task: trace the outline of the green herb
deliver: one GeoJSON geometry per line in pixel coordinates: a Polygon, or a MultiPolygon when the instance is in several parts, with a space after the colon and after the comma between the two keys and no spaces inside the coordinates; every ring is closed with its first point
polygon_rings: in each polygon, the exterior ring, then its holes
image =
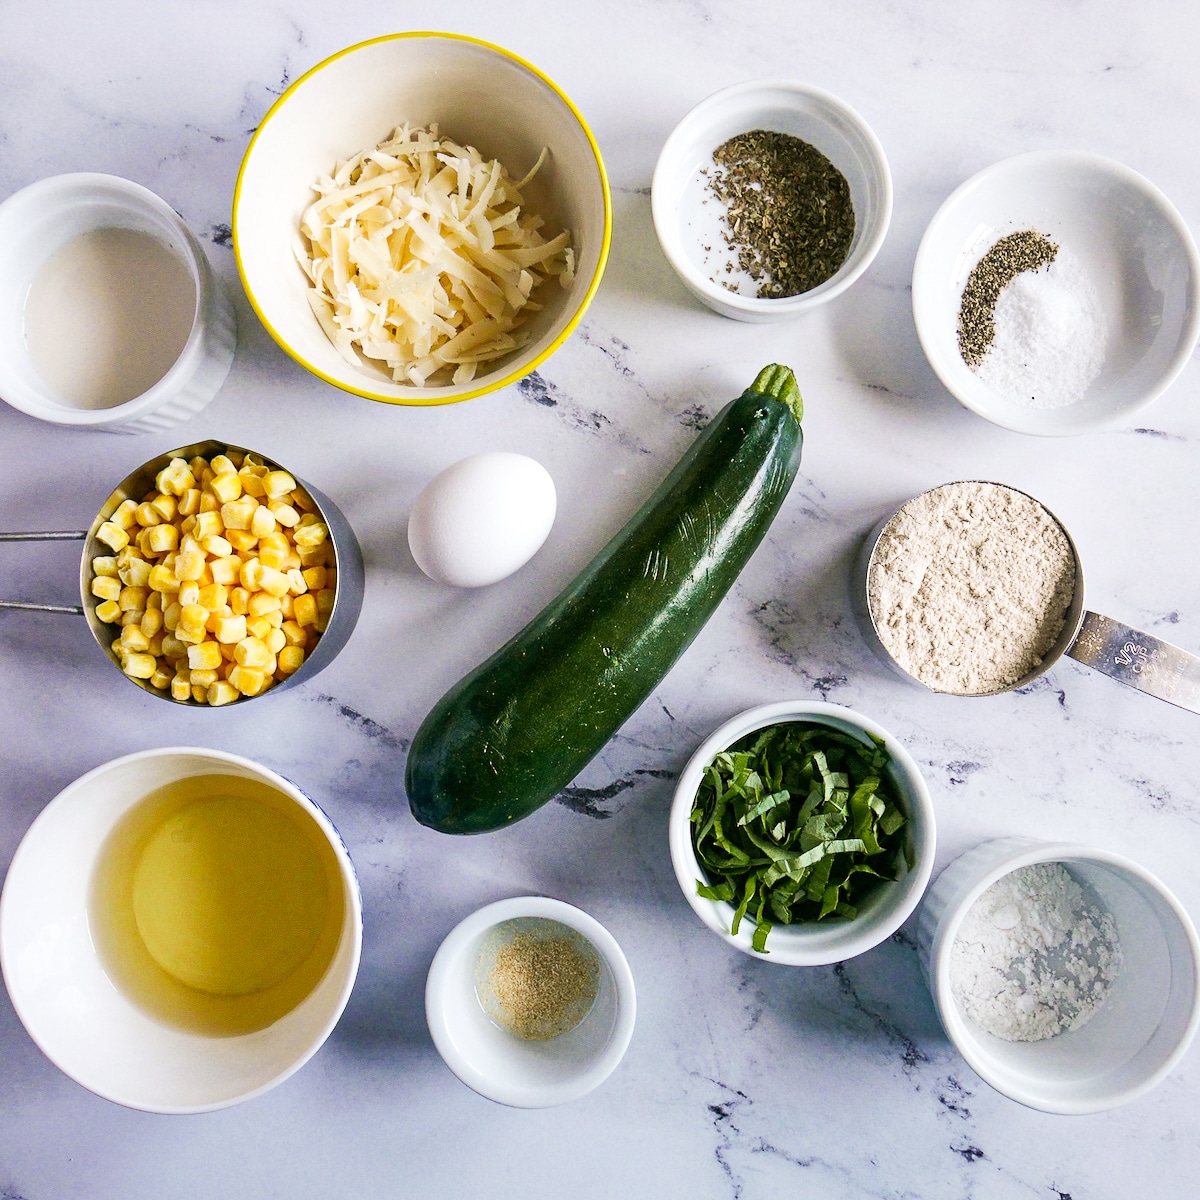
{"type": "MultiPolygon", "coordinates": [[[[784,298],[811,290],[834,275],[848,256],[855,232],[855,214],[848,183],[843,175],[820,150],[793,135],[758,129],[731,138],[713,152],[716,168],[707,186],[726,205],[724,241],[736,252],[738,266],[757,282],[759,298],[784,298]]],[[[735,283],[722,281],[731,290],[737,290],[735,283]]]]}
{"type": "Polygon", "coordinates": [[[906,822],[887,774],[890,758],[880,739],[871,737],[869,744],[830,727],[810,722],[787,722],[752,732],[718,755],[706,769],[691,811],[693,844],[708,881],[697,881],[698,896],[736,905],[730,933],[736,934],[744,918],[756,923],[752,947],[763,954],[771,925],[824,919],[830,916],[854,918],[865,896],[883,880],[895,880],[913,865],[901,831],[906,822]]]}

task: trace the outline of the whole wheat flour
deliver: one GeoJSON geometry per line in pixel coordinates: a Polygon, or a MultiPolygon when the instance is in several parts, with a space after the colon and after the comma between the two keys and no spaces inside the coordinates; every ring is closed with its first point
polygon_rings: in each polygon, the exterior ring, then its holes
{"type": "Polygon", "coordinates": [[[950,973],[952,994],[968,1018],[983,1030],[1007,1041],[1039,1041],[1085,1025],[1104,1004],[1124,962],[1113,918],[1089,889],[1085,889],[1062,863],[1040,863],[1011,872],[987,889],[965,916],[951,951],[950,973]]]}
{"type": "Polygon", "coordinates": [[[1056,520],[1041,504],[1020,492],[998,484],[972,481],[947,484],[915,497],[888,523],[874,551],[868,582],[871,613],[883,645],[903,669],[934,690],[963,695],[986,695],[1009,687],[1038,667],[1062,630],[1075,587],[1075,565],[1070,543],[1056,520]]]}

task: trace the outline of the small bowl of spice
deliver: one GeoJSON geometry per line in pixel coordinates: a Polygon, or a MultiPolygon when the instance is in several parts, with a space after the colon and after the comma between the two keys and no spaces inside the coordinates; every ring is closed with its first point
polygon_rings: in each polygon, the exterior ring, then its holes
{"type": "Polygon", "coordinates": [[[668,137],[658,160],[652,184],[652,214],[662,250],[686,287],[705,305],[723,315],[750,322],[764,322],[799,315],[839,295],[865,272],[885,239],[892,208],[892,181],[883,148],[866,122],[842,100],[820,89],[788,80],[750,81],[718,91],[691,110],[668,137]]]}
{"type": "Polygon", "coordinates": [[[931,874],[935,848],[934,812],[928,789],[913,758],[891,734],[869,718],[838,705],[823,702],[785,701],[753,708],[727,721],[698,748],[680,776],[669,820],[670,850],[676,877],[687,901],[706,926],[742,952],[786,965],[803,966],[838,962],[867,951],[893,934],[916,908],[931,874]]]}
{"type": "Polygon", "coordinates": [[[968,1063],[995,1090],[1030,1107],[1059,1114],[1082,1114],[1110,1109],[1144,1094],[1175,1068],[1200,1024],[1200,945],[1192,922],[1175,897],[1151,874],[1123,856],[1085,846],[1013,837],[984,842],[952,862],[931,886],[917,925],[919,952],[945,1031],[968,1063]]]}
{"type": "Polygon", "coordinates": [[[1066,436],[1116,427],[1158,397],[1183,369],[1200,335],[1200,265],[1194,240],[1180,214],[1158,188],[1130,168],[1100,156],[1077,152],[1039,151],[997,162],[966,181],[945,201],[928,226],[914,264],[912,295],[914,320],[926,357],[943,384],[963,405],[997,425],[1027,434],[1066,436]]]}
{"type": "Polygon", "coordinates": [[[600,1085],[618,1065],[631,1039],[637,1013],[633,975],[617,942],[599,922],[580,909],[553,898],[529,896],[495,902],[473,913],[451,931],[435,955],[426,980],[426,1018],[435,1046],[454,1074],[481,1096],[517,1108],[543,1108],[577,1099],[600,1085]]]}

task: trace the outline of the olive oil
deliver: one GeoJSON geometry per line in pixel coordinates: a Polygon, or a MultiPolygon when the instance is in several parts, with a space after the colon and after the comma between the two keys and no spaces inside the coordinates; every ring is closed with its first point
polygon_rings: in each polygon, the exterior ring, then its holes
{"type": "Polygon", "coordinates": [[[205,775],[173,782],[146,796],[127,813],[105,842],[91,882],[88,917],[92,938],[109,979],[133,1002],[162,1023],[209,1036],[237,1036],[267,1027],[296,1007],[315,987],[331,964],[340,937],[346,908],[337,858],[316,821],[288,797],[260,781],[229,775],[205,775]]]}

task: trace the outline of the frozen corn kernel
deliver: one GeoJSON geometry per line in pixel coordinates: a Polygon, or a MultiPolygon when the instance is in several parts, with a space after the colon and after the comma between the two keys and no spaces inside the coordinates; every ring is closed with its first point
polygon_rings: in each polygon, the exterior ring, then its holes
{"type": "Polygon", "coordinates": [[[216,610],[229,603],[229,590],[227,586],[215,582],[199,589],[197,602],[212,611],[216,610]]]}
{"type": "Polygon", "coordinates": [[[110,521],[106,521],[99,526],[96,535],[97,539],[103,542],[114,550],[119,551],[129,544],[130,539],[127,533],[117,525],[110,521]]]}
{"type": "Polygon", "coordinates": [[[248,667],[237,665],[231,669],[227,681],[243,695],[248,696],[256,696],[264,690],[267,677],[263,671],[248,667]]]}
{"type": "Polygon", "coordinates": [[[220,514],[227,530],[249,530],[254,511],[258,506],[257,502],[252,496],[221,504],[220,514]]]}
{"type": "Polygon", "coordinates": [[[305,658],[305,649],[298,645],[287,645],[278,652],[277,667],[279,672],[285,675],[293,674],[303,663],[305,658]]]}
{"type": "Polygon", "coordinates": [[[152,552],[159,555],[177,549],[179,538],[178,530],[172,524],[160,524],[148,530],[145,541],[146,547],[152,552]]]}
{"type": "Polygon", "coordinates": [[[281,470],[274,470],[268,472],[263,478],[262,482],[267,496],[274,501],[289,495],[296,487],[296,481],[288,472],[281,470]]]}
{"type": "Polygon", "coordinates": [[[178,603],[185,608],[199,604],[200,585],[198,581],[188,580],[180,584],[178,596],[178,603]]]}
{"type": "Polygon", "coordinates": [[[195,702],[203,704],[207,702],[208,689],[200,685],[190,685],[190,691],[195,702]]]}
{"type": "Polygon", "coordinates": [[[247,619],[247,629],[249,634],[260,639],[266,637],[272,627],[272,625],[267,615],[256,617],[251,617],[247,619]]]}
{"type": "Polygon", "coordinates": [[[182,516],[193,515],[203,510],[205,497],[199,489],[192,488],[184,492],[179,498],[177,504],[177,513],[182,516]]]}
{"type": "Polygon", "coordinates": [[[221,535],[224,531],[224,525],[219,512],[203,512],[196,515],[191,533],[198,543],[202,543],[206,539],[213,536],[221,535]]]}
{"type": "Polygon", "coordinates": [[[130,586],[143,587],[149,587],[149,580],[153,565],[145,559],[131,555],[118,570],[118,575],[122,582],[130,586]]]}
{"type": "Polygon", "coordinates": [[[106,623],[113,623],[119,620],[121,616],[121,611],[118,604],[115,600],[106,600],[96,606],[95,612],[98,619],[106,623]]]}
{"type": "Polygon", "coordinates": [[[239,471],[239,478],[242,484],[244,495],[257,499],[265,497],[265,489],[260,476],[256,474],[253,468],[245,466],[239,471]]]}
{"type": "Polygon", "coordinates": [[[172,459],[167,466],[160,471],[156,478],[156,487],[160,493],[179,497],[189,490],[194,488],[196,480],[192,471],[186,462],[181,459],[172,459]]]}
{"type": "Polygon", "coordinates": [[[230,542],[221,535],[213,535],[204,539],[201,545],[206,554],[211,560],[226,557],[233,553],[233,548],[230,542]]]}
{"type": "Polygon", "coordinates": [[[323,564],[303,569],[301,573],[308,589],[314,591],[318,591],[327,586],[327,569],[323,564]]]}
{"type": "Polygon", "coordinates": [[[242,586],[253,592],[261,590],[263,573],[264,568],[258,558],[251,558],[243,563],[239,575],[239,580],[242,586]]]}
{"type": "Polygon", "coordinates": [[[227,680],[219,680],[208,687],[206,695],[207,703],[211,706],[219,706],[236,701],[241,693],[227,680]]]}
{"type": "Polygon", "coordinates": [[[290,585],[290,578],[282,572],[270,567],[264,566],[260,564],[260,588],[275,597],[281,597],[289,592],[290,585]]]}
{"type": "Polygon", "coordinates": [[[137,502],[127,498],[120,503],[109,519],[111,523],[126,532],[130,531],[136,523],[137,502]]]}
{"type": "Polygon", "coordinates": [[[138,524],[144,527],[157,526],[162,520],[161,516],[155,508],[148,502],[144,502],[135,509],[135,518],[138,524]]]}
{"type": "MultiPolygon", "coordinates": [[[[119,639],[120,647],[119,652],[123,652],[143,654],[149,649],[149,639],[141,630],[139,626],[129,625],[123,628],[119,639]]],[[[115,650],[118,644],[114,643],[115,650]]]]}
{"type": "Polygon", "coordinates": [[[102,577],[116,577],[118,573],[117,561],[114,556],[96,556],[92,561],[93,576],[102,577]]]}
{"type": "Polygon", "coordinates": [[[311,496],[302,488],[298,487],[292,492],[291,501],[295,507],[303,512],[317,512],[317,507],[311,496]]]}
{"type": "Polygon", "coordinates": [[[210,611],[205,627],[208,632],[215,634],[222,620],[233,615],[232,611],[228,605],[224,605],[214,611],[210,611]]]}
{"type": "Polygon", "coordinates": [[[170,671],[159,665],[151,677],[149,681],[154,688],[160,691],[164,691],[168,689],[172,681],[173,676],[170,671]]]}
{"type": "Polygon", "coordinates": [[[163,612],[159,609],[147,608],[143,614],[139,627],[144,635],[148,638],[152,638],[163,629],[163,612]]]}
{"type": "Polygon", "coordinates": [[[123,661],[122,666],[124,673],[133,678],[147,680],[151,678],[157,669],[156,659],[150,654],[134,653],[126,656],[123,661]]]}
{"type": "Polygon", "coordinates": [[[120,579],[110,576],[97,576],[92,579],[90,590],[92,595],[102,600],[111,601],[117,600],[123,590],[120,579]]]}
{"type": "Polygon", "coordinates": [[[267,507],[260,505],[254,511],[251,518],[250,530],[256,537],[261,538],[275,531],[276,527],[276,519],[267,507]]]}
{"type": "Polygon", "coordinates": [[[172,681],[170,687],[172,698],[177,701],[182,702],[187,702],[193,699],[192,688],[189,680],[182,676],[176,675],[172,681]]]}
{"type": "Polygon", "coordinates": [[[291,619],[294,615],[294,606],[293,608],[294,596],[290,593],[281,598],[281,604],[280,609],[282,616],[286,619],[291,619]]]}
{"type": "Polygon", "coordinates": [[[263,616],[280,608],[281,602],[279,598],[265,591],[256,593],[249,597],[247,609],[248,614],[253,617],[263,616]]]}
{"type": "Polygon", "coordinates": [[[236,643],[221,643],[221,649],[223,664],[222,669],[227,675],[228,666],[234,663],[236,659],[236,643]]]}
{"type": "MultiPolygon", "coordinates": [[[[149,640],[146,652],[152,655],[158,660],[163,658],[163,644],[166,636],[163,632],[159,632],[148,638],[149,640]]],[[[159,661],[159,666],[163,667],[163,662],[159,661]]]]}
{"type": "Polygon", "coordinates": [[[291,504],[281,500],[269,502],[268,508],[279,525],[288,528],[292,528],[298,525],[301,515],[291,504]]]}
{"type": "Polygon", "coordinates": [[[198,685],[207,689],[211,685],[216,682],[221,677],[216,669],[193,669],[190,673],[190,680],[193,685],[198,685]]]}
{"type": "Polygon", "coordinates": [[[287,560],[290,550],[290,546],[280,547],[277,543],[264,539],[259,543],[257,555],[264,566],[268,566],[274,569],[281,569],[287,560]]]}
{"type": "Polygon", "coordinates": [[[214,511],[219,511],[220,503],[210,492],[202,492],[196,510],[200,513],[214,511]]]}
{"type": "Polygon", "coordinates": [[[213,560],[209,565],[214,582],[229,586],[236,585],[241,565],[241,559],[232,554],[213,560]]]}
{"type": "Polygon", "coordinates": [[[227,530],[227,538],[235,551],[239,552],[253,551],[257,544],[258,537],[249,530],[227,530]]]}
{"type": "Polygon", "coordinates": [[[125,586],[121,589],[118,599],[119,606],[124,611],[144,610],[148,594],[148,589],[144,587],[125,586]]]}
{"type": "Polygon", "coordinates": [[[332,612],[335,603],[336,595],[335,591],[329,587],[316,592],[316,599],[318,612],[328,614],[332,612]]]}
{"type": "Polygon", "coordinates": [[[175,576],[172,570],[161,564],[151,567],[147,580],[148,587],[160,593],[177,593],[181,583],[175,576]]]}
{"type": "Polygon", "coordinates": [[[174,522],[177,512],[177,502],[175,497],[163,494],[160,492],[149,502],[163,521],[174,522]]]}
{"type": "Polygon", "coordinates": [[[207,639],[207,630],[203,628],[196,629],[179,625],[174,632],[174,636],[181,642],[185,643],[189,646],[200,644],[207,639]]]}
{"type": "Polygon", "coordinates": [[[209,485],[209,490],[223,505],[237,501],[242,497],[243,487],[241,478],[235,473],[225,473],[213,478],[209,485]]]}
{"type": "MultiPolygon", "coordinates": [[[[300,569],[309,564],[302,562],[300,555],[294,551],[290,551],[281,567],[284,571],[289,571],[293,569],[300,569]]],[[[319,561],[323,562],[326,556],[322,553],[319,557],[319,561]]]]}
{"type": "Polygon", "coordinates": [[[135,625],[139,625],[144,615],[144,610],[138,609],[132,609],[130,610],[122,610],[120,620],[121,626],[135,625]]]}
{"type": "Polygon", "coordinates": [[[315,595],[310,593],[293,598],[293,609],[295,622],[301,626],[305,626],[315,624],[317,619],[317,605],[315,595]]]}
{"type": "Polygon", "coordinates": [[[204,631],[209,615],[208,610],[197,604],[181,606],[178,629],[190,631],[204,631]]]}
{"type": "Polygon", "coordinates": [[[306,645],[308,636],[305,630],[293,620],[286,620],[281,627],[281,631],[285,637],[287,644],[302,647],[306,645]]]}
{"type": "Polygon", "coordinates": [[[203,572],[206,560],[203,551],[182,551],[177,555],[174,567],[174,572],[179,581],[197,581],[203,572]]]}
{"type": "Polygon", "coordinates": [[[179,620],[182,606],[176,601],[171,602],[163,608],[164,626],[168,631],[172,631],[177,627],[179,620]]]}
{"type": "Polygon", "coordinates": [[[214,632],[218,643],[233,644],[238,643],[246,637],[246,617],[230,615],[220,619],[214,632]]]}
{"type": "Polygon", "coordinates": [[[272,653],[263,640],[257,637],[249,636],[238,643],[235,649],[234,660],[238,665],[257,669],[261,669],[266,666],[272,653]]]}
{"type": "Polygon", "coordinates": [[[214,456],[210,464],[211,472],[216,476],[233,473],[236,474],[237,468],[231,458],[223,454],[214,456]]]}
{"type": "Polygon", "coordinates": [[[280,628],[272,628],[267,634],[263,640],[269,652],[276,655],[287,645],[287,639],[280,628]]]}
{"type": "Polygon", "coordinates": [[[212,670],[219,666],[222,657],[219,643],[212,641],[203,641],[198,644],[190,646],[187,653],[187,658],[189,669],[194,672],[198,670],[212,670]]]}

